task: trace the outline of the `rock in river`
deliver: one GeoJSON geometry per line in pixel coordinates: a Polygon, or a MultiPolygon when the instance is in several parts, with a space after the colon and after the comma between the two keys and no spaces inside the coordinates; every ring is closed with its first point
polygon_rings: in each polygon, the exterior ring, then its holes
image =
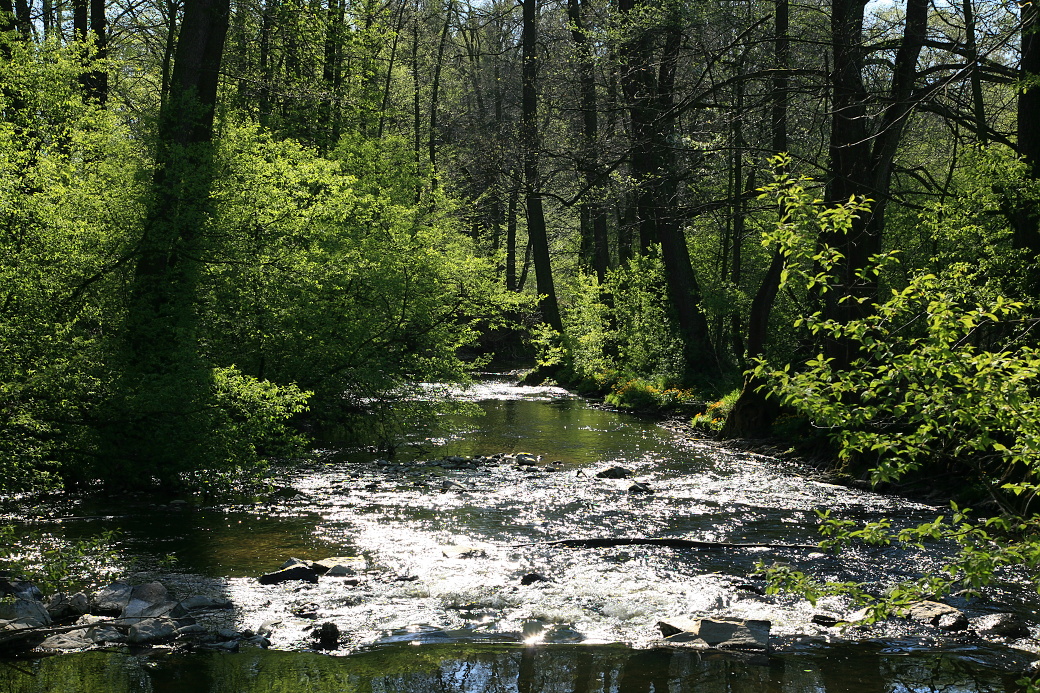
{"type": "Polygon", "coordinates": [[[959,609],[942,603],[931,601],[921,601],[912,605],[907,612],[907,617],[913,620],[934,625],[938,625],[940,618],[949,614],[956,615],[961,613],[959,609]]]}
{"type": "Polygon", "coordinates": [[[768,641],[771,623],[763,620],[719,619],[704,619],[694,620],[682,618],[658,623],[666,643],[686,646],[722,649],[764,651],[768,649],[768,641]]]}
{"type": "Polygon", "coordinates": [[[597,478],[620,479],[629,478],[632,474],[631,470],[618,466],[613,466],[599,472],[595,475],[597,478]]]}
{"type": "Polygon", "coordinates": [[[992,635],[1009,638],[1021,638],[1030,636],[1029,628],[1023,621],[1013,614],[1009,613],[995,613],[971,619],[969,624],[973,630],[982,635],[992,635]]]}
{"type": "Polygon", "coordinates": [[[294,565],[294,566],[260,576],[257,581],[263,585],[269,585],[298,580],[314,583],[318,582],[318,573],[312,568],[306,565],[294,565]]]}

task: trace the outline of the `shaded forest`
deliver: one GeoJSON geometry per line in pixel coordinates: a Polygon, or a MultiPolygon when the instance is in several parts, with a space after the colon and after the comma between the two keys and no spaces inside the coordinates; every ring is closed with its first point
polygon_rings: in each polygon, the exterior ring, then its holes
{"type": "Polygon", "coordinates": [[[1033,4],[755,0],[715,3],[574,0],[505,2],[137,0],[5,0],[0,6],[0,213],[1,273],[0,449],[6,490],[53,486],[221,485],[307,447],[300,420],[376,428],[390,440],[395,417],[384,404],[406,406],[415,382],[461,380],[493,355],[537,354],[539,375],[603,395],[616,405],[664,407],[716,400],[694,422],[733,437],[811,430],[879,482],[925,468],[966,473],[1002,509],[1026,513],[1034,492],[1037,262],[1040,159],[1040,55],[1033,4]]]}

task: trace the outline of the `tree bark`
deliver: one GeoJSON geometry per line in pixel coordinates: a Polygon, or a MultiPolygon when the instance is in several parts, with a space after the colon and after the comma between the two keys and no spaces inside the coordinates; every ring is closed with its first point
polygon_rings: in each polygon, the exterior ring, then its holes
{"type": "Polygon", "coordinates": [[[563,332],[563,326],[554,285],[543,204],[539,166],[540,144],[538,117],[537,77],[538,73],[537,34],[537,0],[523,0],[522,47],[522,97],[524,177],[528,233],[532,250],[537,288],[540,297],[539,304],[544,322],[558,332],[563,332]]]}
{"type": "Polygon", "coordinates": [[[191,453],[189,441],[199,440],[196,416],[209,389],[209,369],[199,356],[196,341],[196,291],[200,262],[205,250],[203,233],[210,207],[210,188],[214,174],[212,136],[220,66],[228,27],[229,0],[187,0],[175,58],[169,96],[160,114],[156,163],[151,195],[133,273],[126,327],[127,361],[123,375],[124,419],[108,432],[112,448],[107,451],[117,459],[132,463],[135,473],[167,480],[191,453]]]}
{"type": "MultiPolygon", "coordinates": [[[[914,91],[918,59],[926,37],[928,0],[908,0],[903,35],[894,60],[891,83],[877,117],[872,119],[867,110],[869,96],[863,81],[864,51],[862,40],[865,0],[834,0],[832,7],[831,34],[834,65],[832,77],[832,117],[830,141],[830,177],[827,194],[828,203],[841,204],[856,196],[872,199],[870,212],[857,218],[847,234],[833,234],[820,240],[840,250],[844,257],[836,270],[836,286],[823,297],[825,316],[843,323],[862,318],[869,312],[877,294],[877,282],[860,278],[857,274],[868,267],[870,258],[881,250],[885,211],[889,197],[893,164],[908,117],[917,103],[914,91]]],[[[839,369],[847,368],[858,355],[857,346],[849,339],[830,339],[825,344],[825,352],[839,369]]]]}
{"type": "MultiPolygon", "coordinates": [[[[1021,48],[1020,79],[1027,87],[1019,91],[1017,105],[1018,150],[1027,167],[1027,174],[1032,180],[1040,179],[1040,101],[1040,87],[1034,83],[1040,72],[1040,14],[1035,1],[1021,5],[1021,48]]],[[[1025,251],[1034,257],[1040,254],[1040,215],[1037,202],[1021,204],[1016,216],[1013,240],[1015,247],[1025,251]]],[[[1040,295],[1040,278],[1034,276],[1029,278],[1032,295],[1040,295]]]]}
{"type": "MultiPolygon", "coordinates": [[[[722,370],[710,339],[707,321],[700,307],[700,288],[690,258],[683,229],[675,210],[678,199],[678,183],[675,175],[676,161],[670,140],[674,126],[674,86],[682,35],[678,17],[671,15],[663,29],[664,39],[656,75],[654,69],[654,39],[648,27],[636,26],[619,51],[623,64],[621,78],[622,89],[627,101],[631,127],[631,170],[636,183],[635,208],[641,246],[645,252],[655,243],[660,243],[670,305],[674,312],[683,347],[687,381],[716,375],[722,370]]],[[[620,0],[619,8],[626,17],[637,17],[643,0],[620,0]]]]}

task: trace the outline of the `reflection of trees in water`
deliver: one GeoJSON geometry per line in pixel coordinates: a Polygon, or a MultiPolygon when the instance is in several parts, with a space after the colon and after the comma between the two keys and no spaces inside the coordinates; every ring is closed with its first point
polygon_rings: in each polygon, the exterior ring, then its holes
{"type": "Polygon", "coordinates": [[[882,693],[890,691],[921,693],[997,693],[1015,691],[1014,675],[983,668],[968,657],[916,652],[895,655],[870,644],[827,648],[808,653],[782,653],[765,656],[662,650],[634,651],[620,647],[562,646],[516,647],[459,645],[382,648],[343,658],[304,653],[252,650],[235,655],[213,653],[140,658],[117,652],[97,652],[55,657],[25,665],[31,673],[0,666],[0,691],[7,693],[35,693],[60,690],[64,693],[170,693],[189,690],[204,693],[418,693],[882,693]]]}

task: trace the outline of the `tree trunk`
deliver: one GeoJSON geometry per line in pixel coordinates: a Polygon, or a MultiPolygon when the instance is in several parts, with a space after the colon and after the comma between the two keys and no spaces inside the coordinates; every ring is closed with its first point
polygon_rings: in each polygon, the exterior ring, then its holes
{"type": "Polygon", "coordinates": [[[554,286],[543,205],[539,167],[540,138],[537,119],[538,115],[537,78],[538,71],[537,38],[537,0],[523,0],[522,53],[522,96],[524,177],[528,233],[532,251],[537,289],[540,296],[539,304],[544,321],[555,330],[562,333],[563,327],[554,286]]]}
{"type": "MultiPolygon", "coordinates": [[[[1040,93],[1040,87],[1034,83],[1040,73],[1040,13],[1035,2],[1029,2],[1021,5],[1021,48],[1020,81],[1027,86],[1019,90],[1017,106],[1018,130],[1018,149],[1027,167],[1029,177],[1034,180],[1040,179],[1040,93]]],[[[1021,204],[1017,213],[1013,240],[1015,247],[1024,250],[1035,258],[1040,252],[1040,221],[1037,202],[1021,204]]],[[[1028,278],[1031,284],[1030,291],[1033,295],[1040,295],[1040,278],[1035,276],[1028,278]]]]}
{"type": "Polygon", "coordinates": [[[214,173],[212,135],[220,65],[228,26],[229,0],[188,0],[185,4],[183,23],[177,45],[169,96],[160,114],[155,174],[132,279],[126,328],[127,361],[123,377],[123,421],[109,433],[113,457],[132,463],[135,473],[169,481],[192,452],[192,441],[201,444],[196,416],[203,409],[209,386],[209,370],[199,357],[196,340],[196,292],[200,261],[206,250],[201,230],[205,228],[210,206],[209,195],[214,173]]]}
{"type": "Polygon", "coordinates": [[[568,16],[571,26],[571,34],[577,50],[582,119],[582,151],[579,157],[579,169],[583,183],[587,189],[586,198],[581,205],[581,228],[582,258],[595,272],[600,285],[604,284],[609,266],[609,252],[605,211],[603,207],[603,188],[599,181],[598,102],[593,59],[591,48],[583,22],[582,7],[578,0],[568,0],[568,16]]]}
{"type": "MultiPolygon", "coordinates": [[[[670,304],[673,309],[683,345],[687,380],[715,376],[722,370],[711,342],[707,321],[699,305],[701,296],[690,258],[682,225],[675,211],[678,200],[678,187],[674,152],[670,141],[674,125],[674,85],[682,34],[679,18],[672,16],[667,19],[657,75],[654,71],[654,41],[648,28],[639,26],[631,30],[636,33],[626,40],[619,52],[623,63],[621,79],[622,88],[627,100],[631,126],[631,169],[636,183],[635,206],[641,246],[646,252],[653,243],[660,243],[670,304]]],[[[619,7],[625,15],[632,17],[639,15],[637,0],[620,0],[619,7]]]]}

